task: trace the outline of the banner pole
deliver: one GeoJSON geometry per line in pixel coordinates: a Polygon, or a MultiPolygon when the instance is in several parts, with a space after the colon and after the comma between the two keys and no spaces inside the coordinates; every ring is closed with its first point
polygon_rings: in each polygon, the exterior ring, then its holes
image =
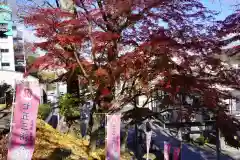
{"type": "Polygon", "coordinates": [[[13,100],[11,109],[11,113],[10,126],[10,135],[12,130],[13,124],[13,117],[15,105],[15,101],[16,91],[16,80],[14,80],[13,89],[14,87],[13,92],[13,100]]]}
{"type": "Polygon", "coordinates": [[[107,119],[108,113],[105,113],[105,152],[106,158],[105,159],[107,160],[107,119]]]}
{"type": "Polygon", "coordinates": [[[12,118],[12,125],[11,132],[9,140],[10,140],[8,150],[8,159],[21,159],[28,160],[32,159],[34,148],[36,136],[36,124],[38,108],[40,100],[40,89],[39,85],[30,85],[29,82],[21,83],[20,84],[17,80],[16,82],[15,97],[14,99],[15,103],[12,118]],[[16,126],[20,126],[20,129],[16,128],[16,126]]]}

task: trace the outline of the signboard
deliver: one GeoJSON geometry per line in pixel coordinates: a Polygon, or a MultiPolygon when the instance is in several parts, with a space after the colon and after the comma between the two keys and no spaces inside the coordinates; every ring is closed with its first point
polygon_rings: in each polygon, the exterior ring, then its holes
{"type": "Polygon", "coordinates": [[[173,156],[173,160],[179,160],[180,150],[180,148],[175,148],[174,151],[173,156]]]}
{"type": "Polygon", "coordinates": [[[120,160],[120,133],[121,115],[119,114],[115,115],[107,115],[107,149],[106,148],[107,153],[106,160],[120,160]]]}
{"type": "Polygon", "coordinates": [[[40,90],[39,86],[35,84],[31,84],[27,87],[23,84],[17,84],[16,89],[16,98],[14,112],[12,116],[13,116],[13,124],[11,131],[11,135],[9,143],[8,154],[8,160],[31,160],[33,154],[35,142],[36,132],[36,123],[38,108],[40,100],[40,90]]]}
{"type": "Polygon", "coordinates": [[[169,155],[170,151],[170,147],[171,147],[169,143],[165,141],[164,144],[164,160],[170,160],[169,155]]]}
{"type": "Polygon", "coordinates": [[[146,139],[147,153],[147,160],[149,159],[149,153],[151,141],[152,131],[148,131],[150,132],[146,132],[146,139]]]}

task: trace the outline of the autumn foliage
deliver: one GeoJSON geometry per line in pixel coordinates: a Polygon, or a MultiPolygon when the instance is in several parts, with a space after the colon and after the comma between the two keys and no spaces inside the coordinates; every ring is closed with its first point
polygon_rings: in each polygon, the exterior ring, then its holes
{"type": "MultiPolygon", "coordinates": [[[[221,38],[225,37],[222,41],[222,46],[226,46],[231,44],[235,42],[240,40],[240,36],[239,35],[240,29],[239,25],[240,21],[240,11],[238,10],[235,11],[235,12],[227,17],[226,18],[221,25],[221,29],[219,33],[219,35],[221,38]]],[[[240,50],[239,49],[239,44],[235,44],[231,45],[233,46],[232,52],[228,55],[230,56],[233,56],[238,54],[240,50]]]]}
{"type": "MultiPolygon", "coordinates": [[[[46,55],[38,59],[31,67],[43,69],[48,68],[64,68],[67,72],[65,75],[65,81],[74,74],[81,78],[82,84],[86,85],[91,93],[93,99],[98,103],[102,97],[101,94],[109,94],[110,91],[113,95],[109,102],[116,109],[122,108],[125,104],[132,103],[135,97],[143,95],[149,98],[155,93],[160,90],[166,93],[168,101],[164,96],[163,109],[170,105],[177,106],[184,104],[179,104],[181,95],[189,96],[194,98],[198,97],[201,102],[201,107],[193,107],[190,105],[183,106],[187,109],[186,116],[186,120],[199,109],[205,108],[217,115],[226,115],[227,105],[222,102],[223,99],[232,98],[232,95],[227,91],[220,90],[216,85],[234,88],[239,88],[239,80],[234,71],[230,69],[219,59],[215,58],[217,54],[221,52],[219,38],[217,35],[217,27],[212,24],[206,22],[214,21],[213,16],[213,12],[209,11],[197,0],[185,1],[161,0],[150,0],[146,1],[134,0],[125,0],[121,1],[109,0],[76,0],[76,9],[74,13],[51,8],[41,9],[33,9],[32,14],[25,17],[25,23],[35,28],[37,37],[45,38],[45,42],[35,43],[35,46],[47,51],[46,55]]],[[[233,136],[228,136],[226,140],[234,146],[238,146],[234,141],[233,136]]],[[[92,112],[99,112],[96,107],[92,112]]],[[[60,80],[64,80],[63,75],[60,80]]],[[[99,103],[99,108],[101,108],[101,103],[99,103]]]]}

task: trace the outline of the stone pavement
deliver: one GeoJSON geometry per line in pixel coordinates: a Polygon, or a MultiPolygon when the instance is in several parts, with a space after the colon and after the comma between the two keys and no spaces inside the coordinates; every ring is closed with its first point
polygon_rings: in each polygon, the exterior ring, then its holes
{"type": "Polygon", "coordinates": [[[9,129],[10,125],[11,114],[11,110],[5,109],[3,110],[1,110],[0,113],[0,132],[4,130],[5,129],[9,129]]]}
{"type": "Polygon", "coordinates": [[[228,146],[225,144],[226,145],[221,145],[221,149],[223,153],[230,156],[235,160],[240,160],[240,149],[238,149],[228,146]]]}
{"type": "MultiPolygon", "coordinates": [[[[216,160],[216,155],[215,146],[209,147],[207,146],[201,147],[190,144],[182,144],[182,150],[181,159],[184,160],[216,160]]],[[[153,124],[152,126],[154,134],[153,132],[152,140],[155,148],[161,153],[164,147],[164,141],[166,141],[170,142],[171,146],[171,152],[173,152],[173,148],[179,146],[180,142],[179,140],[171,135],[168,130],[153,124]]],[[[220,159],[221,160],[239,160],[235,158],[237,157],[233,157],[233,152],[230,153],[232,154],[227,154],[226,156],[226,152],[222,152],[220,159]]],[[[134,137],[135,133],[134,129],[130,129],[129,132],[129,134],[128,143],[131,144],[134,149],[134,137]]],[[[238,155],[240,156],[240,152],[238,155]]]]}

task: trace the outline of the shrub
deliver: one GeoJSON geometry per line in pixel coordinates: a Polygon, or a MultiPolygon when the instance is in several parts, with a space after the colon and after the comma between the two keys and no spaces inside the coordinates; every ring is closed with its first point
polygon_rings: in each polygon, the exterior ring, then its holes
{"type": "Polygon", "coordinates": [[[38,118],[41,119],[45,120],[51,111],[51,107],[50,104],[41,104],[39,105],[38,114],[38,118]]]}
{"type": "Polygon", "coordinates": [[[79,104],[79,100],[76,98],[75,98],[70,94],[67,94],[63,95],[60,99],[59,104],[60,110],[60,114],[66,117],[66,118],[69,117],[74,117],[79,116],[80,119],[80,109],[78,105],[79,104]]]}
{"type": "Polygon", "coordinates": [[[208,139],[201,135],[200,137],[195,140],[196,143],[200,145],[204,145],[204,144],[208,143],[208,139]]]}

